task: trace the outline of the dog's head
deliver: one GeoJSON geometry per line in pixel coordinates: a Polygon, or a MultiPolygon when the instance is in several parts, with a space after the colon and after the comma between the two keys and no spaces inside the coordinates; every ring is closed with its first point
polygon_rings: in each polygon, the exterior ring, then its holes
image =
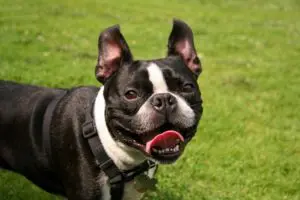
{"type": "Polygon", "coordinates": [[[98,60],[95,72],[97,79],[104,84],[104,96],[106,104],[105,113],[105,120],[108,128],[113,137],[117,140],[144,153],[147,157],[152,159],[161,163],[170,163],[176,160],[182,153],[185,146],[196,133],[197,126],[203,111],[201,95],[197,82],[197,78],[201,72],[201,64],[194,46],[192,29],[184,22],[174,19],[173,28],[169,37],[168,46],[168,53],[166,58],[151,60],[134,60],[129,48],[117,25],[103,31],[100,35],[98,43],[99,51],[98,60]]]}

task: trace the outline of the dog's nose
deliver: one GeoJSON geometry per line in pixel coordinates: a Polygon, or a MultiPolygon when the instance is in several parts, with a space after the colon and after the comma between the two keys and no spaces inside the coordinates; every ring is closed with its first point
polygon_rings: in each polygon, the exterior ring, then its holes
{"type": "Polygon", "coordinates": [[[177,106],[177,101],[175,97],[172,94],[168,93],[158,93],[160,94],[155,94],[151,99],[151,103],[154,109],[160,112],[171,111],[175,110],[175,109],[177,106]]]}

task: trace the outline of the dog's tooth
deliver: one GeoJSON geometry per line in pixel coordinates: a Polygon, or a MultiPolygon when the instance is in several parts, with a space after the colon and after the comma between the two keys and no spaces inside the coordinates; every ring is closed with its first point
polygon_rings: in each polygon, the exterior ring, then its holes
{"type": "Polygon", "coordinates": [[[153,152],[157,152],[158,151],[154,148],[153,147],[153,152]]]}
{"type": "Polygon", "coordinates": [[[167,148],[165,150],[166,152],[170,152],[168,151],[171,149],[167,148]]]}

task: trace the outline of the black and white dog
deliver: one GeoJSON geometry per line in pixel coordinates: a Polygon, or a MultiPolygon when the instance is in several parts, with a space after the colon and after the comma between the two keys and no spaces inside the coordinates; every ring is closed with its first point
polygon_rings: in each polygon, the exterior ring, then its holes
{"type": "Polygon", "coordinates": [[[97,78],[103,85],[100,89],[95,87],[79,87],[68,89],[56,89],[20,84],[8,81],[0,81],[0,167],[9,170],[22,174],[28,179],[48,192],[64,196],[70,200],[96,200],[139,199],[142,193],[135,187],[135,179],[141,173],[153,177],[153,168],[147,167],[139,170],[144,163],[172,163],[180,157],[186,145],[196,133],[198,123],[203,112],[201,95],[197,82],[197,78],[201,72],[201,65],[194,46],[192,31],[188,25],[179,20],[174,20],[172,32],[169,37],[167,57],[153,60],[134,60],[127,44],[117,25],[103,31],[100,35],[98,43],[99,53],[95,73],[97,78]],[[120,180],[112,181],[115,176],[110,174],[121,174],[120,180]],[[96,131],[96,140],[92,135],[94,127],[96,131]],[[94,122],[93,126],[85,127],[90,122],[94,122]],[[109,166],[106,158],[112,159],[109,166]],[[102,145],[102,151],[97,148],[102,145]],[[124,178],[126,173],[130,178],[124,178]],[[136,168],[140,173],[135,173],[136,168]]]}

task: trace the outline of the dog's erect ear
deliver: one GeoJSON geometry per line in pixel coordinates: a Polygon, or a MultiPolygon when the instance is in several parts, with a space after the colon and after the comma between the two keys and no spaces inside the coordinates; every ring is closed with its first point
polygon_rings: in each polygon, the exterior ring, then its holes
{"type": "Polygon", "coordinates": [[[168,41],[168,56],[173,55],[180,55],[184,61],[191,71],[192,71],[198,76],[201,72],[202,70],[200,60],[197,55],[197,53],[194,45],[193,34],[191,28],[184,22],[180,20],[174,19],[173,23],[173,27],[168,41]]]}
{"type": "Polygon", "coordinates": [[[129,48],[122,34],[121,35],[119,24],[114,26],[110,27],[105,30],[100,34],[98,42],[98,61],[96,66],[95,73],[97,80],[103,83],[115,72],[124,64],[132,62],[133,58],[129,48]]]}

